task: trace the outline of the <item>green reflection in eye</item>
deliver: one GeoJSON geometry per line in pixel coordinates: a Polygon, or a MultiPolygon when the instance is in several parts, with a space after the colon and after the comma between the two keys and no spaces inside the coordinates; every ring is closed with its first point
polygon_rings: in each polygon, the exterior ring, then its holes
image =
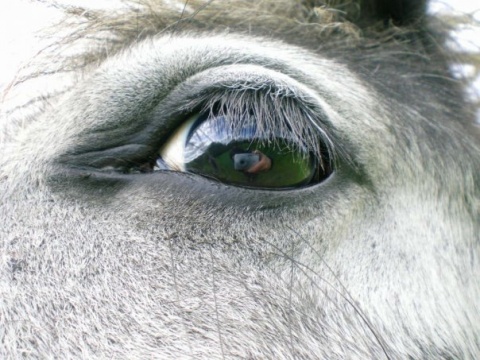
{"type": "Polygon", "coordinates": [[[211,117],[201,116],[192,119],[184,124],[170,139],[160,151],[160,157],[157,161],[157,166],[162,169],[170,169],[194,173],[229,184],[255,188],[277,189],[304,186],[320,180],[328,176],[320,167],[316,156],[307,150],[305,146],[296,141],[275,135],[275,131],[270,131],[263,136],[259,136],[259,132],[255,123],[244,124],[239,128],[233,129],[231,124],[223,116],[211,117]]]}
{"type": "Polygon", "coordinates": [[[283,140],[277,139],[275,144],[265,144],[261,140],[245,141],[233,141],[227,144],[213,142],[197,157],[184,165],[187,171],[213,177],[223,182],[251,187],[268,188],[283,188],[303,185],[309,183],[315,173],[315,167],[311,157],[292,149],[290,144],[283,140]]]}

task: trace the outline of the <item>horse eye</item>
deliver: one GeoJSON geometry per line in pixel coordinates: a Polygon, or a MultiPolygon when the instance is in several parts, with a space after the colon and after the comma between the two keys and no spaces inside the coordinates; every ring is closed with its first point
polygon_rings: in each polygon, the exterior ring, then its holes
{"type": "Polygon", "coordinates": [[[303,143],[293,136],[287,136],[273,130],[260,129],[256,123],[247,121],[233,122],[223,115],[215,115],[197,114],[181,126],[170,138],[160,150],[154,170],[171,170],[194,173],[206,177],[228,184],[252,188],[277,189],[301,187],[318,183],[327,178],[331,173],[328,159],[320,158],[303,143]]]}

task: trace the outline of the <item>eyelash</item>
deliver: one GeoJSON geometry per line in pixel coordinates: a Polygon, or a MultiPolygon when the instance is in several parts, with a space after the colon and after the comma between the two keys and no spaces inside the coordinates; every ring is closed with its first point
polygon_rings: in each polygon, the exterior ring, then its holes
{"type": "MultiPolygon", "coordinates": [[[[238,134],[247,123],[255,123],[257,130],[252,139],[260,139],[282,137],[292,140],[292,144],[298,144],[301,149],[314,155],[319,161],[321,167],[331,169],[335,160],[333,142],[318,120],[320,112],[312,110],[306,103],[305,99],[298,99],[295,94],[288,89],[274,89],[272,85],[266,89],[248,89],[231,87],[210,89],[197,96],[193,101],[182,106],[179,111],[185,115],[181,118],[185,121],[195,114],[202,115],[206,119],[213,117],[222,116],[229,120],[232,134],[238,134]]],[[[142,163],[138,163],[115,170],[127,174],[147,173],[155,171],[155,163],[162,144],[159,145],[157,151],[142,163]]],[[[177,127],[170,134],[183,124],[177,122],[177,127]]],[[[170,137],[166,135],[164,142],[170,137]]]]}

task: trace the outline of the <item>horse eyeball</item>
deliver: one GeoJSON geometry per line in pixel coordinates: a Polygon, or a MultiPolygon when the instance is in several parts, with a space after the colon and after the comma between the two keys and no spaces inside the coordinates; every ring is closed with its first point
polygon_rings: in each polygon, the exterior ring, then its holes
{"type": "Polygon", "coordinates": [[[170,138],[160,150],[157,162],[173,170],[193,173],[228,184],[252,188],[277,189],[294,188],[316,184],[327,178],[332,171],[322,166],[324,159],[320,159],[303,144],[291,137],[277,136],[274,131],[259,133],[256,123],[245,121],[238,126],[224,116],[206,116],[201,114],[193,117],[181,126],[170,138]]]}

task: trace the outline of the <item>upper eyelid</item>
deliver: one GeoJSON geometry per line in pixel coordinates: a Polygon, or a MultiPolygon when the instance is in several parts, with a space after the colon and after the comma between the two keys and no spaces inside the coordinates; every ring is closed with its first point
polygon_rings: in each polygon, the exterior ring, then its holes
{"type": "MultiPolygon", "coordinates": [[[[173,131],[193,112],[205,109],[209,103],[228,98],[224,92],[233,91],[239,92],[246,91],[252,91],[264,98],[272,97],[280,99],[286,98],[295,103],[294,109],[299,111],[292,113],[290,121],[294,121],[297,129],[311,128],[312,132],[318,131],[311,124],[312,118],[321,119],[326,122],[328,117],[323,111],[321,106],[316,103],[314,92],[295,80],[278,72],[255,65],[228,65],[205,70],[190,77],[176,86],[170,93],[161,100],[146,118],[145,125],[138,131],[118,139],[118,143],[108,147],[104,141],[98,141],[98,136],[103,135],[107,137],[109,132],[104,128],[99,132],[92,131],[92,135],[97,137],[95,144],[101,144],[102,148],[89,148],[72,150],[73,156],[62,156],[62,162],[85,166],[96,163],[104,163],[98,157],[103,156],[121,161],[118,157],[119,152],[117,149],[123,147],[127,144],[133,145],[142,144],[152,149],[159,148],[169,135],[173,131]],[[310,119],[303,115],[308,107],[310,119]],[[303,107],[303,112],[299,110],[303,107]]],[[[266,120],[261,115],[257,114],[257,121],[261,122],[266,120]]],[[[330,139],[330,135],[324,134],[324,139],[330,139]]],[[[319,129],[324,132],[325,123],[319,129]]],[[[287,109],[278,109],[279,113],[287,109]]],[[[238,102],[231,107],[239,106],[238,102]]],[[[242,105],[249,106],[248,102],[242,105]]],[[[255,103],[249,104],[256,107],[255,103]]],[[[262,112],[267,113],[266,109],[262,112]]]]}
{"type": "MultiPolygon", "coordinates": [[[[254,44],[236,39],[233,43],[219,49],[214,37],[206,39],[186,38],[180,37],[170,44],[169,39],[152,39],[132,48],[122,55],[105,62],[93,76],[93,85],[103,94],[110,92],[118,91],[125,94],[125,98],[135,99],[138,94],[138,89],[142,89],[145,99],[144,104],[151,103],[168,95],[175,87],[200,73],[213,69],[230,65],[238,68],[244,65],[254,65],[277,72],[308,86],[314,89],[316,84],[308,70],[300,69],[296,64],[290,64],[291,60],[282,58],[281,54],[270,53],[265,54],[266,44],[254,44]],[[122,83],[117,82],[117,68],[122,68],[123,76],[129,80],[122,83]],[[99,76],[99,81],[95,81],[95,76],[99,76]],[[254,48],[248,50],[241,47],[254,48]]],[[[135,104],[125,104],[125,110],[130,106],[135,104]]],[[[323,67],[329,60],[322,60],[323,67]]],[[[311,65],[306,61],[304,68],[311,65]]],[[[317,88],[318,93],[324,92],[317,88]]]]}
{"type": "Polygon", "coordinates": [[[225,51],[216,51],[215,38],[201,39],[178,38],[172,45],[168,39],[150,39],[143,42],[123,53],[106,61],[83,82],[70,93],[70,97],[82,102],[88,103],[97,98],[102,98],[107,101],[96,104],[97,122],[94,115],[89,119],[81,119],[90,123],[85,127],[95,131],[109,130],[121,126],[126,128],[130,124],[120,121],[122,116],[115,116],[115,112],[122,114],[127,114],[137,107],[144,109],[165,98],[175,87],[202,72],[218,67],[231,65],[237,67],[250,64],[273,70],[281,74],[288,74],[289,77],[309,86],[313,86],[307,73],[303,72],[283,59],[264,54],[264,44],[260,45],[242,41],[229,45],[225,51]],[[117,68],[122,68],[122,77],[127,80],[121,82],[115,81],[119,76],[117,68]],[[255,51],[247,52],[242,46],[255,47],[255,51]],[[123,96],[115,97],[116,92],[123,96]],[[107,98],[105,94],[112,94],[107,98]]]}
{"type": "MultiPolygon", "coordinates": [[[[150,120],[146,115],[167,98],[177,87],[202,73],[226,66],[239,69],[243,66],[257,66],[284,76],[311,89],[319,103],[324,98],[332,98],[340,89],[323,89],[322,81],[327,81],[331,78],[311,68],[319,65],[323,68],[335,67],[334,74],[342,73],[342,66],[335,65],[329,60],[316,60],[315,66],[308,62],[308,52],[280,44],[248,42],[235,37],[226,46],[224,40],[220,43],[215,37],[207,38],[179,38],[173,43],[167,38],[150,39],[105,62],[85,80],[84,84],[77,87],[69,96],[77,103],[96,104],[92,113],[80,108],[77,112],[82,119],[71,119],[85,124],[83,133],[102,133],[115,132],[119,129],[124,129],[127,133],[143,126],[148,128],[150,120]],[[292,56],[301,57],[306,66],[293,66],[292,56]],[[122,69],[122,77],[126,80],[118,82],[118,68],[122,69]],[[285,53],[274,48],[275,44],[285,46],[285,53]],[[298,54],[294,55],[292,50],[298,50],[298,54]]],[[[103,139],[97,139],[96,143],[109,146],[112,139],[105,135],[103,139]]],[[[183,105],[177,102],[175,106],[183,105]]],[[[85,143],[90,146],[88,139],[85,143]]],[[[326,102],[323,107],[328,108],[326,102]]]]}
{"type": "MultiPolygon", "coordinates": [[[[188,40],[186,45],[171,44],[171,54],[161,54],[162,46],[155,52],[157,57],[153,60],[148,57],[140,61],[138,54],[142,53],[142,45],[137,49],[133,48],[118,58],[111,59],[121,64],[107,62],[71,96],[78,104],[96,101],[89,94],[94,87],[94,93],[100,93],[99,98],[107,100],[95,103],[95,111],[90,118],[70,119],[70,121],[88,122],[79,135],[81,141],[71,141],[72,146],[66,152],[71,156],[59,155],[64,163],[75,162],[76,155],[118,147],[128,144],[147,144],[157,148],[191,111],[200,110],[203,105],[199,96],[202,92],[208,93],[217,88],[222,91],[232,88],[240,89],[254,86],[256,91],[265,91],[271,94],[284,92],[282,96],[292,96],[298,104],[311,108],[313,118],[322,120],[322,127],[318,130],[329,130],[329,136],[341,152],[340,156],[347,158],[349,153],[354,155],[356,151],[348,151],[348,144],[343,145],[340,140],[335,139],[336,127],[341,117],[329,103],[333,98],[337,105],[341,102],[340,90],[346,87],[338,85],[336,79],[330,79],[328,91],[321,82],[325,75],[317,75],[318,71],[308,78],[307,73],[313,65],[307,65],[300,69],[291,67],[288,59],[272,58],[270,54],[259,54],[264,45],[253,45],[258,48],[255,54],[246,56],[240,45],[234,42],[234,47],[229,44],[230,58],[223,53],[215,54],[210,46],[213,40],[209,39],[195,39],[196,45],[206,43],[194,54],[187,54],[195,48],[188,40]],[[121,66],[125,71],[126,82],[113,81],[118,77],[115,69],[121,66]],[[238,82],[239,74],[243,68],[242,81],[238,82]],[[255,77],[262,80],[255,83],[255,77]],[[273,88],[267,90],[267,84],[273,88]],[[120,62],[128,62],[126,66],[120,62]],[[121,94],[116,98],[115,93],[121,94]],[[239,56],[232,58],[232,54],[239,56]],[[112,94],[106,98],[105,94],[112,94]],[[175,53],[179,49],[183,50],[175,53]]],[[[343,67],[335,65],[328,60],[317,60],[316,66],[328,68],[334,66],[336,70],[334,77],[341,76],[343,67]]],[[[83,116],[83,110],[74,112],[83,116]]],[[[156,44],[154,39],[150,45],[156,44]]]]}
{"type": "MultiPolygon", "coordinates": [[[[151,121],[149,127],[161,128],[170,132],[175,130],[183,119],[193,112],[211,111],[214,105],[222,104],[234,111],[243,111],[240,107],[258,106],[255,100],[246,101],[245,99],[237,101],[231,99],[236,97],[241,98],[243,94],[251,91],[255,93],[264,105],[268,104],[273,105],[276,97],[279,101],[290,99],[298,111],[293,121],[297,122],[297,128],[309,128],[315,132],[320,131],[325,138],[330,136],[326,133],[331,131],[333,126],[328,120],[328,116],[325,110],[328,105],[320,103],[318,96],[312,90],[283,74],[255,65],[232,65],[208,69],[189,78],[180,84],[163,99],[159,103],[150,115],[151,121]],[[301,111],[308,112],[309,118],[298,116],[301,111]],[[319,122],[313,126],[312,121],[319,122]]],[[[147,128],[145,133],[150,133],[153,140],[165,137],[147,128]]],[[[257,122],[266,120],[257,114],[257,122]]],[[[276,109],[278,115],[287,109],[276,109]]],[[[232,117],[237,119],[239,114],[234,113],[232,117]]]]}

